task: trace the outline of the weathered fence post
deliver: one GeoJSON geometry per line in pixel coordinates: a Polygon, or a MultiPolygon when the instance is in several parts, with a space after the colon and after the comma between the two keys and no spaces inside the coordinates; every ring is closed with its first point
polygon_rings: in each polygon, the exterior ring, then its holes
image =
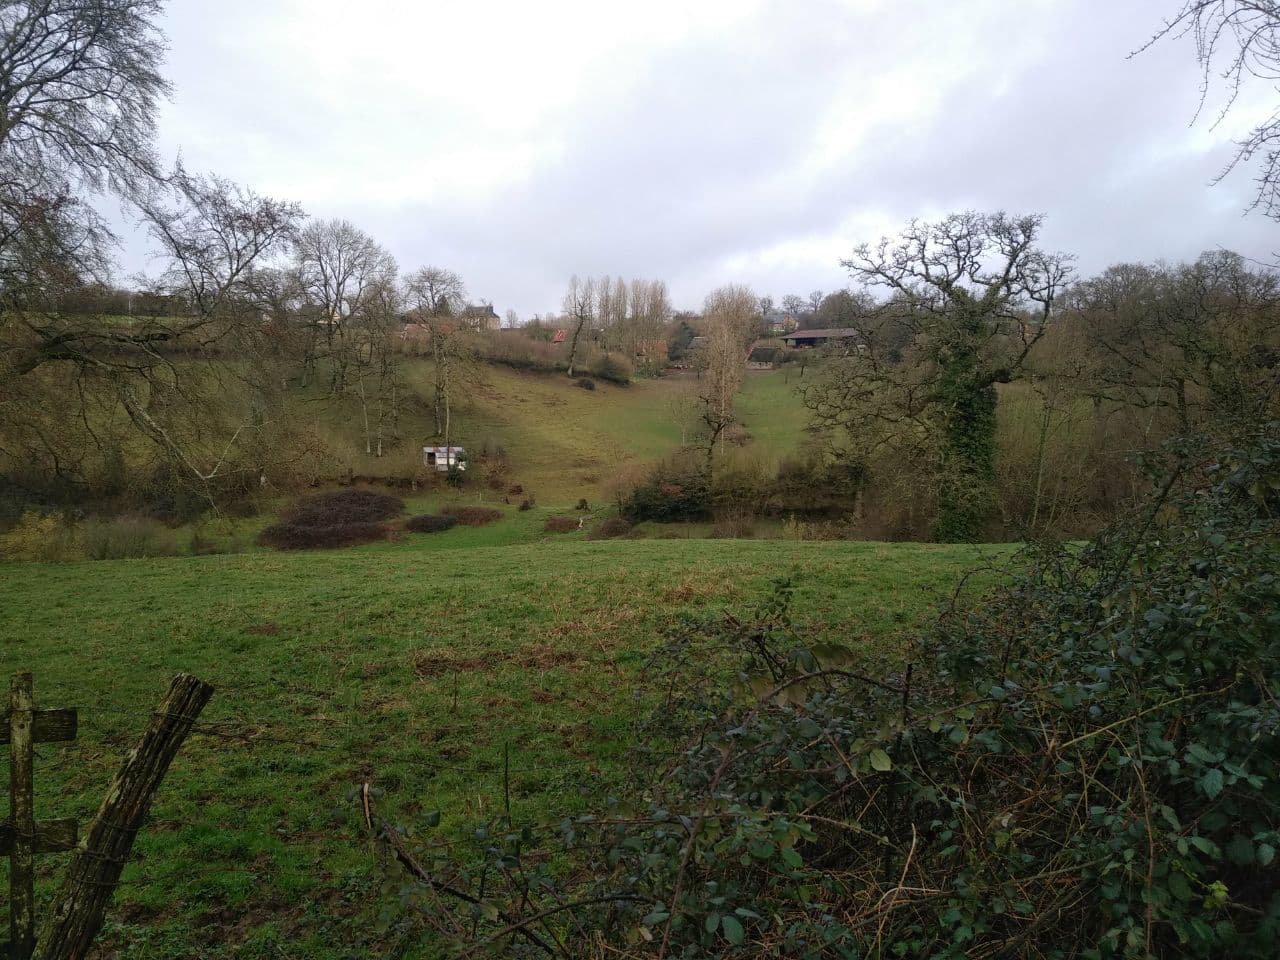
{"type": "Polygon", "coordinates": [[[97,813],[75,853],[65,881],[42,928],[37,955],[41,960],[79,960],[89,953],[130,852],[135,835],[145,819],[153,797],[174,758],[212,694],[214,688],[192,676],[183,673],[174,679],[167,695],[153,713],[146,731],[112,782],[97,813]]]}
{"type": "Polygon", "coordinates": [[[69,740],[76,737],[77,715],[74,709],[40,710],[35,708],[33,678],[29,672],[12,676],[9,707],[0,714],[0,744],[8,743],[10,747],[10,811],[8,820],[0,822],[0,856],[10,856],[10,942],[0,946],[0,954],[16,960],[29,960],[34,948],[34,855],[69,850],[75,845],[76,822],[68,819],[36,821],[34,813],[33,744],[69,740]]]}
{"type": "Polygon", "coordinates": [[[15,960],[24,960],[32,954],[34,946],[34,878],[33,874],[35,833],[33,787],[33,755],[32,728],[34,712],[33,678],[29,672],[12,677],[10,704],[10,822],[13,836],[10,863],[11,936],[10,950],[15,960]]]}

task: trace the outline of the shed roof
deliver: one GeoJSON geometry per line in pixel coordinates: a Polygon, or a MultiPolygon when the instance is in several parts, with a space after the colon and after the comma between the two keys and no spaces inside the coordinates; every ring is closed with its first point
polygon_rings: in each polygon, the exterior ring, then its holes
{"type": "Polygon", "coordinates": [[[861,338],[861,333],[855,328],[819,328],[821,329],[797,330],[785,335],[785,339],[792,340],[837,339],[861,338]]]}

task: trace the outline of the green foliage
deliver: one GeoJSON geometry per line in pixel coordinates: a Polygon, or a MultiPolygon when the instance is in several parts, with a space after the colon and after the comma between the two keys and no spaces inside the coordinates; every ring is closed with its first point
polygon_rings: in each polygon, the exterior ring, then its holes
{"type": "Polygon", "coordinates": [[[30,510],[23,513],[14,526],[0,535],[0,557],[7,560],[30,562],[41,561],[59,561],[79,558],[81,552],[75,531],[61,516],[54,514],[44,514],[30,510]]]}
{"type": "Polygon", "coordinates": [[[938,512],[934,527],[934,538],[941,542],[979,542],[985,538],[995,507],[996,390],[992,385],[980,386],[973,384],[970,373],[966,371],[957,376],[944,376],[941,389],[945,393],[948,412],[944,422],[938,512]]]}
{"type": "Polygon", "coordinates": [[[632,524],[644,521],[669,522],[705,519],[709,517],[712,505],[711,485],[704,464],[695,458],[681,457],[665,462],[633,489],[622,505],[621,516],[632,524]]]}
{"type": "Polygon", "coordinates": [[[635,733],[634,782],[596,812],[568,815],[554,831],[501,824],[476,830],[483,849],[460,864],[447,843],[431,849],[432,868],[463,890],[482,890],[479,909],[433,894],[433,911],[457,911],[439,924],[467,947],[506,956],[535,951],[527,937],[549,915],[574,944],[601,941],[620,955],[961,958],[999,955],[1056,958],[1273,956],[1280,922],[1280,682],[1274,672],[1280,647],[1280,423],[1221,447],[1181,444],[1152,464],[1156,493],[1086,549],[1032,548],[1012,582],[974,606],[955,605],[918,647],[921,670],[872,675],[854,649],[806,639],[790,618],[794,589],[785,583],[748,618],[689,618],[672,631],[641,692],[652,707],[635,733]]]}
{"type": "Polygon", "coordinates": [[[183,552],[176,533],[157,521],[145,518],[126,517],[104,521],[87,521],[81,525],[80,534],[84,555],[91,560],[133,559],[137,558],[175,556],[183,552]]]}
{"type": "Polygon", "coordinates": [[[634,366],[626,357],[618,353],[606,352],[591,364],[589,370],[597,377],[606,381],[624,385],[630,383],[634,376],[634,366]]]}

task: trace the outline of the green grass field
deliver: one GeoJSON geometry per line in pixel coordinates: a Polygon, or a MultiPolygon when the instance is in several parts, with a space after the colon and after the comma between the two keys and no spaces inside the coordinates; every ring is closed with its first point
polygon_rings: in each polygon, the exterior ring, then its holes
{"type": "MultiPolygon", "coordinates": [[[[482,530],[461,529],[347,550],[288,555],[264,552],[209,557],[65,564],[0,564],[0,676],[32,669],[39,704],[78,706],[81,736],[72,743],[37,748],[37,815],[91,818],[103,790],[175,672],[192,671],[219,691],[165,782],[115,901],[102,953],[120,958],[385,956],[390,946],[374,923],[380,904],[378,854],[356,831],[347,792],[366,777],[385,789],[384,812],[406,824],[437,808],[445,831],[490,814],[499,802],[503,750],[511,749],[513,814],[523,820],[582,801],[578,789],[607,779],[626,750],[636,676],[661,622],[684,611],[740,607],[766,596],[775,577],[796,578],[796,619],[811,635],[855,644],[873,665],[891,666],[965,570],[1008,553],[1004,548],[855,543],[699,540],[583,541],[580,534],[543,535],[536,515],[524,513],[482,530]]],[[[643,385],[578,423],[597,431],[642,403],[643,385]]],[[[60,856],[41,856],[41,897],[48,897],[60,856]]]]}

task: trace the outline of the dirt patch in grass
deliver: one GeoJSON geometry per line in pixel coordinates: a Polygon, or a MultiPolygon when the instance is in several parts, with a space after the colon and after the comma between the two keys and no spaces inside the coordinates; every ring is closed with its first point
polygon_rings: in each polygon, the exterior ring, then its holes
{"type": "Polygon", "coordinates": [[[511,652],[507,660],[527,669],[545,670],[570,664],[585,666],[588,662],[576,652],[559,650],[546,644],[534,644],[511,652]]]}
{"type": "Polygon", "coordinates": [[[246,628],[244,632],[252,635],[272,637],[276,636],[280,633],[280,629],[279,625],[273,622],[252,625],[246,628]]]}
{"type": "Polygon", "coordinates": [[[589,662],[578,653],[560,649],[544,643],[536,643],[508,651],[496,651],[484,657],[462,657],[449,648],[428,648],[411,651],[409,655],[410,668],[420,680],[431,680],[459,673],[479,672],[513,665],[528,670],[542,671],[572,665],[576,668],[585,667],[589,662]]]}
{"type": "Polygon", "coordinates": [[[457,673],[476,672],[493,664],[493,657],[479,657],[461,658],[453,650],[446,648],[417,649],[409,653],[410,668],[419,679],[428,680],[457,673]]]}
{"type": "Polygon", "coordinates": [[[691,601],[722,597],[730,593],[731,589],[723,577],[713,577],[705,575],[693,575],[683,578],[678,584],[661,590],[661,598],[668,603],[687,603],[691,601]]]}

